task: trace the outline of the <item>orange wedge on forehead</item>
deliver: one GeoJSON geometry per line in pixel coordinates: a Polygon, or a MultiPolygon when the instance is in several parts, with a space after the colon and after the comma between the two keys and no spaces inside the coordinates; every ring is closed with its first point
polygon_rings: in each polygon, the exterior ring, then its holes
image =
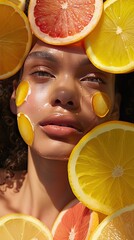
{"type": "Polygon", "coordinates": [[[101,0],[43,0],[30,0],[29,11],[29,18],[33,32],[38,38],[47,43],[55,45],[64,45],[79,41],[80,40],[85,37],[88,33],[92,31],[98,22],[100,18],[102,12],[103,6],[103,1],[101,0]]]}
{"type": "Polygon", "coordinates": [[[24,60],[28,53],[30,49],[32,40],[32,36],[29,23],[27,18],[23,11],[22,11],[14,4],[6,0],[1,0],[3,1],[0,1],[0,50],[0,80],[8,78],[13,75],[20,69],[23,64],[24,60]]]}

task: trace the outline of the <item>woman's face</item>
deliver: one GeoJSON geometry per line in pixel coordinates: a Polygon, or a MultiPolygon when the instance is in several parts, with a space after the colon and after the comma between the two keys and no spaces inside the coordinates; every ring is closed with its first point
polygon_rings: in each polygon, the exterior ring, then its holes
{"type": "Polygon", "coordinates": [[[21,79],[21,81],[28,81],[30,88],[30,90],[25,101],[18,107],[17,112],[20,113],[24,113],[28,118],[32,124],[34,132],[33,142],[31,148],[33,148],[39,156],[50,159],[54,159],[67,160],[73,148],[83,136],[95,126],[111,119],[114,111],[115,95],[115,85],[114,87],[115,80],[112,74],[103,72],[94,67],[88,59],[81,44],[59,47],[47,45],[39,40],[31,51],[25,62],[21,79]],[[110,104],[106,103],[108,110],[104,116],[98,116],[99,100],[100,99],[94,98],[95,94],[101,92],[105,93],[110,104]]]}

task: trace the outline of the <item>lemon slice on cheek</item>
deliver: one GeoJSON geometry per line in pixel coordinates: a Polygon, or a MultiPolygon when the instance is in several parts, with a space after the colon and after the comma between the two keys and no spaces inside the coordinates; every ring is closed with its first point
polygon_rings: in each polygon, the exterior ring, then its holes
{"type": "Polygon", "coordinates": [[[23,139],[26,143],[27,145],[31,146],[33,142],[34,136],[34,128],[31,122],[31,121],[28,116],[23,113],[18,113],[17,116],[18,127],[21,135],[23,139]]]}
{"type": "Polygon", "coordinates": [[[31,91],[29,82],[24,80],[24,81],[21,82],[18,86],[16,92],[16,106],[18,107],[24,103],[24,101],[26,101],[29,94],[30,96],[31,91]]]}
{"type": "Polygon", "coordinates": [[[109,97],[106,93],[102,92],[97,92],[93,95],[92,99],[92,103],[93,109],[96,115],[101,118],[105,117],[108,113],[111,107],[111,101],[109,97]]]}

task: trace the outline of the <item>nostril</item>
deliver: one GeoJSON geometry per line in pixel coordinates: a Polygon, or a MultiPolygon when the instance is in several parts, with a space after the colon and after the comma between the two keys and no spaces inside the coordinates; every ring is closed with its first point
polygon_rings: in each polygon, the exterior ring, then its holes
{"type": "Polygon", "coordinates": [[[74,105],[72,101],[68,101],[68,105],[73,106],[74,105]]]}
{"type": "Polygon", "coordinates": [[[56,99],[55,102],[57,104],[61,103],[62,102],[58,99],[56,99]]]}

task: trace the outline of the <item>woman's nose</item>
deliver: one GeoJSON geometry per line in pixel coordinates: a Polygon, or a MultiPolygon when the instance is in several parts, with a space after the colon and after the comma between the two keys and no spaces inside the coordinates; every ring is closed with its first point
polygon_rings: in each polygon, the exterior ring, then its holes
{"type": "Polygon", "coordinates": [[[59,84],[55,82],[55,87],[54,85],[51,97],[51,104],[54,106],[58,106],[58,105],[63,107],[66,108],[74,109],[78,109],[80,105],[80,95],[78,89],[78,87],[74,84],[73,84],[69,81],[64,83],[64,79],[61,84],[59,84]]]}

